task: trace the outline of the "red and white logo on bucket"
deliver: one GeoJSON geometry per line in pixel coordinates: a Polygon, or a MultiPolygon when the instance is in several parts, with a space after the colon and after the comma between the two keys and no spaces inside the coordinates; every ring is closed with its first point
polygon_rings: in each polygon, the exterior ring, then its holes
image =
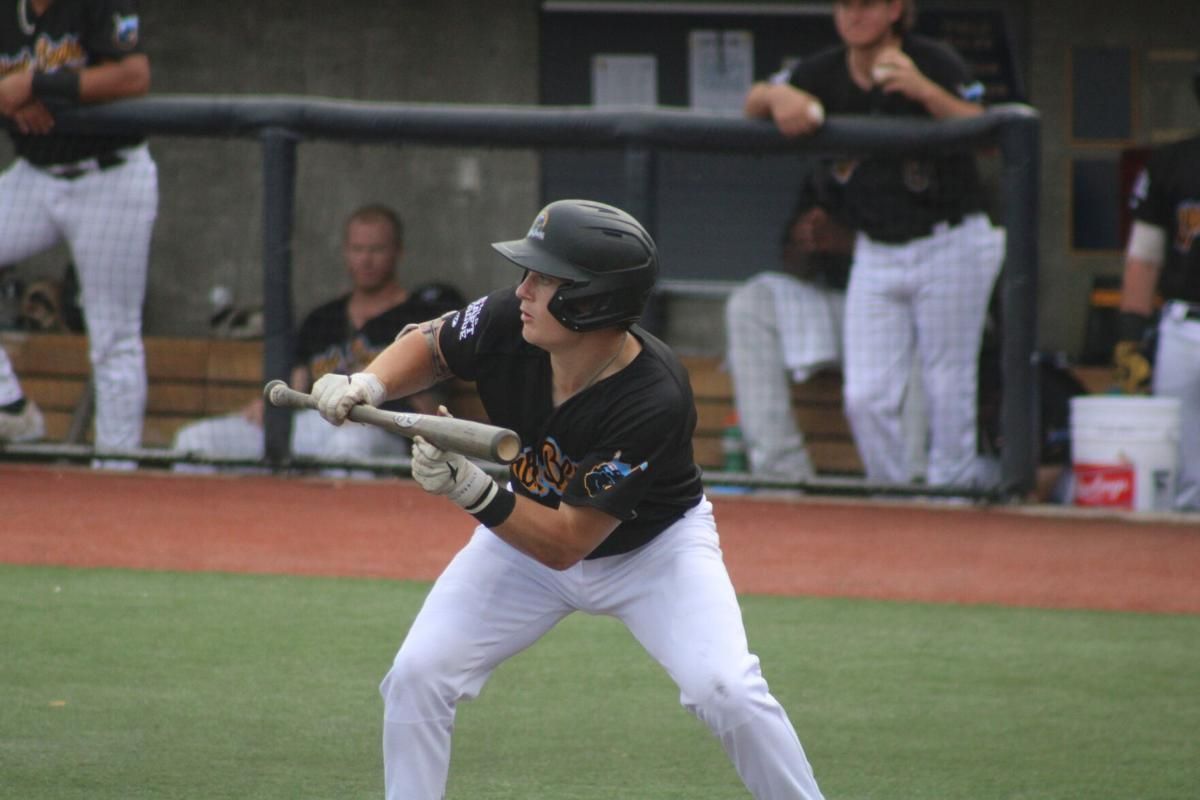
{"type": "Polygon", "coordinates": [[[1135,480],[1136,471],[1133,464],[1114,465],[1110,464],[1074,464],[1075,484],[1075,504],[1079,506],[1100,506],[1132,509],[1134,500],[1135,480]]]}

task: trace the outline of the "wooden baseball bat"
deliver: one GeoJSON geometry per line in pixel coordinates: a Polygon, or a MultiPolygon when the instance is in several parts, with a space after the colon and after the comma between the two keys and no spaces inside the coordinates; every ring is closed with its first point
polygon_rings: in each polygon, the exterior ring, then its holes
{"type": "MultiPolygon", "coordinates": [[[[347,417],[353,421],[376,426],[410,438],[419,435],[441,449],[502,464],[510,463],[519,455],[521,447],[520,437],[512,430],[470,420],[408,412],[390,412],[369,405],[361,404],[353,407],[347,417]]],[[[316,400],[309,394],[293,390],[284,381],[276,379],[269,382],[264,388],[264,396],[271,405],[278,407],[316,409],[316,400]]]]}

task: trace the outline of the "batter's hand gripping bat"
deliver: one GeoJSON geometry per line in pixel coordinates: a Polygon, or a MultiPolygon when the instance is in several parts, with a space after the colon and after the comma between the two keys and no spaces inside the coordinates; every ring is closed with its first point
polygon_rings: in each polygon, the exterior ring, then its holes
{"type": "MultiPolygon", "coordinates": [[[[389,431],[409,437],[419,435],[441,449],[502,464],[511,463],[519,454],[521,445],[519,436],[511,430],[469,420],[407,412],[389,412],[369,405],[361,404],[353,407],[347,417],[352,421],[377,426],[389,431]]],[[[309,394],[292,390],[283,380],[272,380],[264,388],[264,396],[271,405],[278,407],[316,409],[316,400],[309,394]]]]}

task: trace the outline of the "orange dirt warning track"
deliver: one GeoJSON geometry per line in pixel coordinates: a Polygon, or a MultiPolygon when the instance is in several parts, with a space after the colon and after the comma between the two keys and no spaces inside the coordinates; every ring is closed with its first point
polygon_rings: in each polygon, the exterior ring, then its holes
{"type": "MultiPolygon", "coordinates": [[[[715,496],[714,503],[727,564],[738,592],[1200,614],[1200,520],[1149,520],[1004,508],[927,507],[917,503],[715,496]]],[[[107,473],[80,468],[0,464],[0,561],[4,563],[374,577],[432,580],[471,533],[473,521],[442,498],[430,497],[409,480],[345,481],[264,477],[196,477],[157,472],[107,473]]]]}

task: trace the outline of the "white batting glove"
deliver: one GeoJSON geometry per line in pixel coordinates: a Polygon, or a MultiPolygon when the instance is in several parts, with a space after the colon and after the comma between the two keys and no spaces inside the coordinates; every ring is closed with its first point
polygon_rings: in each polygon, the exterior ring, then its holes
{"type": "Polygon", "coordinates": [[[371,373],[358,372],[349,376],[338,374],[328,373],[317,380],[311,393],[317,403],[317,409],[324,419],[334,425],[342,425],[353,407],[360,404],[378,406],[386,400],[386,390],[379,378],[371,373]]]}
{"type": "Polygon", "coordinates": [[[460,454],[442,450],[418,435],[414,439],[411,468],[413,477],[425,490],[435,495],[444,495],[469,513],[476,514],[487,506],[497,495],[499,488],[495,481],[478,466],[460,454]]]}

